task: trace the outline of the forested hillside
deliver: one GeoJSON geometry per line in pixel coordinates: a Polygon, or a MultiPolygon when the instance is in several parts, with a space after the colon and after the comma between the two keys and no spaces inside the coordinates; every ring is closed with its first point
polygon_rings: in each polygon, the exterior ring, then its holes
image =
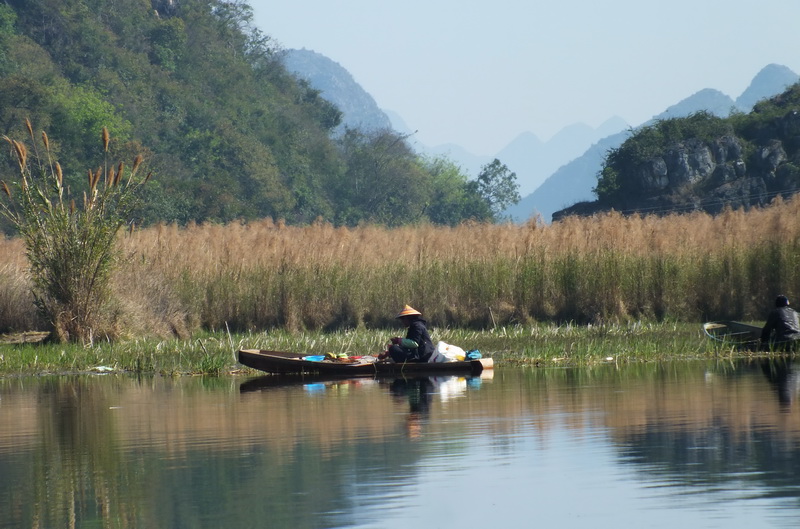
{"type": "MultiPolygon", "coordinates": [[[[353,129],[333,140],[330,133],[340,122],[342,113],[305,82],[296,80],[281,64],[281,49],[263,32],[252,26],[252,9],[242,0],[7,0],[0,2],[0,134],[25,139],[24,119],[29,117],[35,130],[46,130],[72,188],[84,187],[86,170],[100,164],[100,131],[104,125],[110,130],[115,157],[126,161],[143,152],[153,176],[141,222],[225,221],[271,217],[293,223],[309,223],[319,218],[340,225],[377,222],[388,226],[423,221],[454,224],[466,219],[493,220],[491,187],[472,182],[449,160],[420,158],[408,146],[402,136],[391,130],[364,132],[353,129]]],[[[2,157],[0,179],[13,179],[11,158],[2,157]]]]}

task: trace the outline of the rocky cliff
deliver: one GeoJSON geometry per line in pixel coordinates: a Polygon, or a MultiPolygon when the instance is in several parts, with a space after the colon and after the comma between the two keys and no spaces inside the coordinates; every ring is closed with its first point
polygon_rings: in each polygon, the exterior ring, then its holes
{"type": "Polygon", "coordinates": [[[151,0],[151,4],[153,9],[157,15],[162,16],[172,16],[176,13],[178,5],[178,0],[151,0]]]}
{"type": "MultiPolygon", "coordinates": [[[[728,133],[704,139],[699,135],[687,134],[678,140],[673,139],[659,146],[654,154],[635,158],[624,153],[606,162],[621,185],[619,189],[600,197],[597,201],[579,203],[553,214],[553,221],[569,215],[588,215],[613,209],[626,213],[648,213],[663,214],[686,211],[700,210],[715,214],[727,207],[746,208],[769,204],[777,195],[788,196],[800,191],[800,83],[779,96],[756,106],[752,114],[730,118],[725,122],[728,133]]],[[[623,144],[619,149],[641,152],[643,146],[623,144]]],[[[652,127],[676,128],[667,119],[652,127]]],[[[664,131],[655,131],[654,137],[665,137],[664,131]]],[[[636,135],[625,142],[636,142],[636,135]]]]}

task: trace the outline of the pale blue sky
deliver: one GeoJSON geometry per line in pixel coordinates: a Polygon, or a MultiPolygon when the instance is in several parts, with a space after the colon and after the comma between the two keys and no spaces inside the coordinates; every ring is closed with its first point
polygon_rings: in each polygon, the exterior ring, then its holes
{"type": "Polygon", "coordinates": [[[717,89],[736,99],[762,67],[770,63],[782,64],[800,74],[800,0],[399,0],[248,0],[254,10],[257,27],[287,48],[306,48],[325,55],[347,69],[381,107],[398,113],[412,130],[417,129],[416,140],[430,146],[454,142],[479,155],[492,155],[521,133],[529,130],[545,141],[565,126],[579,121],[595,127],[615,115],[636,126],[704,87],[717,89]]]}

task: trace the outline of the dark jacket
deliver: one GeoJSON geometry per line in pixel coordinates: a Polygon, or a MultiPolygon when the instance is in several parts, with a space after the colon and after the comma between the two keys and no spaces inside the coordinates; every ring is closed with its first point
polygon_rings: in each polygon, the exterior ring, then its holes
{"type": "Polygon", "coordinates": [[[761,338],[762,342],[783,342],[800,339],[800,323],[798,320],[798,313],[791,308],[787,306],[773,309],[768,316],[766,323],[762,330],[761,338]]]}
{"type": "Polygon", "coordinates": [[[418,344],[417,357],[418,361],[427,361],[430,357],[434,350],[434,347],[430,336],[426,326],[427,321],[420,317],[411,322],[408,328],[406,338],[412,340],[418,344]]]}

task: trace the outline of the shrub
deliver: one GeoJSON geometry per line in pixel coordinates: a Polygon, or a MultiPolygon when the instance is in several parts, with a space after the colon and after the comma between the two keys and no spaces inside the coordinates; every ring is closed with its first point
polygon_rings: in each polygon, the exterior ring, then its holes
{"type": "Polygon", "coordinates": [[[109,165],[109,134],[105,127],[102,132],[104,159],[101,167],[88,171],[87,185],[78,201],[73,197],[78,193],[66,186],[60,164],[54,159],[47,134],[43,132],[38,143],[30,122],[26,120],[32,154],[24,142],[2,136],[12,148],[18,169],[18,179],[10,184],[2,180],[0,184],[8,202],[0,202],[0,210],[12,223],[24,241],[29,264],[34,302],[51,329],[52,337],[59,341],[90,341],[101,332],[113,338],[113,315],[105,311],[110,305],[110,277],[116,258],[116,240],[118,232],[128,221],[139,202],[139,192],[150,176],[137,176],[143,158],[138,155],[129,171],[123,163],[109,165]]]}

